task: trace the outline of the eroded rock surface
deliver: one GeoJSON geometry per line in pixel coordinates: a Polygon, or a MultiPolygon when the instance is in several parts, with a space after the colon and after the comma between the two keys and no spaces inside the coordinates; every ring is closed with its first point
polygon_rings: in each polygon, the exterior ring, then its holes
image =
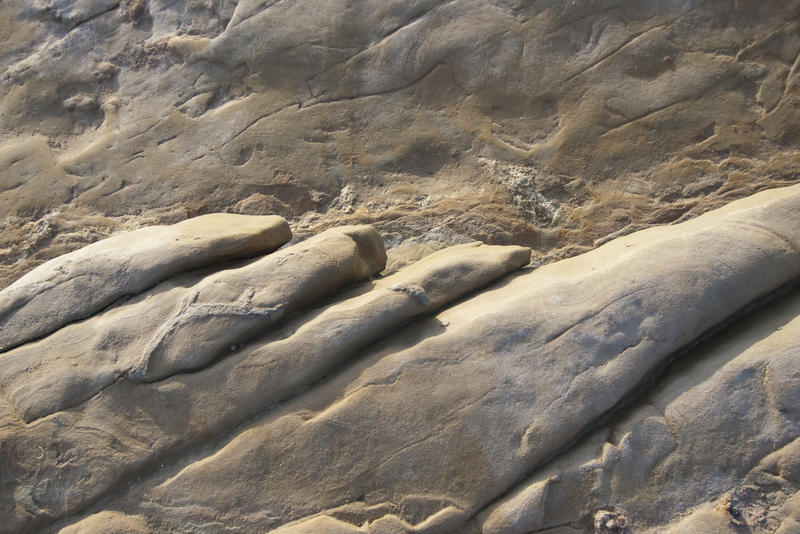
{"type": "Polygon", "coordinates": [[[798,181],[800,4],[787,0],[574,0],[317,0],[312,10],[301,0],[5,0],[0,7],[0,288],[43,261],[137,224],[169,223],[210,211],[283,215],[299,234],[311,235],[335,224],[369,223],[404,240],[440,228],[487,243],[528,245],[550,260],[575,255],[609,236],[693,216],[759,190],[798,181]]]}
{"type": "Polygon", "coordinates": [[[230,214],[216,214],[199,217],[170,226],[152,226],[97,242],[73,253],[62,256],[36,268],[0,292],[0,352],[49,333],[67,324],[87,317],[122,297],[139,293],[178,272],[230,260],[259,255],[273,251],[291,239],[291,232],[285,220],[275,216],[246,216],[230,214]]]}
{"type": "Polygon", "coordinates": [[[524,482],[514,493],[486,511],[479,521],[483,534],[507,534],[545,530],[566,524],[585,526],[590,509],[610,509],[625,517],[633,532],[793,532],[800,512],[800,480],[797,466],[800,450],[800,415],[797,402],[800,397],[800,292],[795,288],[790,294],[736,326],[735,330],[695,349],[611,425],[605,425],[580,442],[575,448],[524,482]]]}
{"type": "MultiPolygon", "coordinates": [[[[152,382],[179,372],[197,369],[236,349],[255,335],[263,334],[288,314],[347,285],[376,274],[384,268],[386,257],[380,235],[368,225],[332,229],[310,239],[237,268],[227,269],[201,279],[191,274],[171,280],[96,317],[66,327],[46,338],[6,352],[0,360],[0,380],[5,396],[25,421],[29,422],[80,403],[96,394],[123,376],[138,382],[152,382]]],[[[81,309],[80,302],[74,302],[72,308],[81,309]]]]}
{"type": "Polygon", "coordinates": [[[653,228],[618,238],[586,254],[537,268],[528,267],[530,249],[469,243],[440,250],[385,276],[362,281],[385,267],[384,240],[369,226],[335,228],[254,260],[181,273],[131,299],[0,355],[3,383],[0,407],[0,530],[7,532],[218,532],[234,530],[297,533],[477,533],[683,531],[789,531],[799,521],[796,449],[800,439],[797,281],[800,276],[800,185],[762,192],[681,224],[653,228]],[[161,362],[191,362],[143,377],[137,357],[154,358],[152,338],[177,327],[184,329],[161,362]],[[188,305],[224,311],[201,321],[175,321],[188,305]],[[735,326],[727,327],[779,290],[790,293],[735,326]],[[70,346],[85,347],[61,373],[37,371],[63,362],[70,346]],[[47,395],[61,387],[83,391],[65,403],[47,395]],[[115,369],[109,380],[92,382],[93,371],[104,366],[115,369]]]}
{"type": "Polygon", "coordinates": [[[800,181],[800,2],[782,0],[45,0],[0,1],[0,532],[188,532],[552,534],[658,532],[800,532],[800,447],[797,289],[785,289],[800,273],[800,191],[792,184],[800,181]],[[783,300],[761,301],[783,287],[783,300]]]}

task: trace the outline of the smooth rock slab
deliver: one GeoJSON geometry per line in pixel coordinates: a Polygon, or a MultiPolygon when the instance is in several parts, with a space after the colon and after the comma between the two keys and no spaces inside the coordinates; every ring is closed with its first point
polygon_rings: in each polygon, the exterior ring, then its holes
{"type": "Polygon", "coordinates": [[[137,534],[150,532],[144,519],[138,516],[127,516],[119,512],[104,511],[89,517],[75,524],[60,530],[61,534],[97,534],[113,532],[115,534],[137,534]]]}
{"type": "Polygon", "coordinates": [[[371,226],[346,226],[332,229],[233,272],[210,276],[195,286],[174,315],[168,318],[146,347],[139,364],[127,374],[134,381],[156,381],[180,370],[197,368],[210,362],[229,347],[233,350],[254,335],[265,332],[267,327],[298,308],[321,298],[348,284],[356,282],[380,272],[386,266],[386,254],[382,238],[371,226]]]}
{"type": "MultiPolygon", "coordinates": [[[[208,440],[306,387],[369,344],[389,334],[410,319],[432,311],[528,263],[531,251],[523,247],[482,246],[476,242],[443,250],[375,283],[369,290],[299,317],[275,334],[203,370],[189,374],[182,374],[151,384],[138,384],[124,379],[78,407],[46,417],[4,439],[11,481],[2,491],[27,507],[31,516],[12,511],[15,502],[0,500],[0,506],[17,528],[78,510],[113,488],[120,481],[176,449],[208,440]],[[73,460],[67,465],[60,465],[59,459],[67,454],[73,460]],[[38,451],[44,450],[44,456],[27,456],[29,451],[38,451]]],[[[335,238],[341,229],[333,229],[319,236],[316,242],[342,246],[335,238]]],[[[288,260],[287,265],[301,272],[309,266],[301,254],[288,260]]]]}
{"type": "Polygon", "coordinates": [[[596,510],[621,510],[633,532],[739,532],[738,526],[745,526],[755,532],[773,532],[793,514],[781,510],[781,505],[800,489],[800,334],[800,287],[793,293],[683,356],[659,381],[610,424],[598,429],[481,515],[478,522],[481,534],[523,534],[569,524],[574,528],[587,528],[596,510]],[[727,493],[728,505],[722,503],[727,493]]]}
{"type": "MultiPolygon", "coordinates": [[[[6,530],[17,532],[59,528],[101,512],[121,511],[142,530],[215,533],[224,530],[302,532],[479,532],[489,504],[512,498],[506,509],[520,521],[486,523],[486,529],[548,522],[536,504],[557,485],[534,478],[520,497],[508,493],[636,392],[672,356],[752,303],[800,276],[800,185],[761,193],[685,223],[643,231],[614,240],[585,255],[517,274],[475,295],[471,293],[528,262],[527,248],[464,245],[438,252],[393,275],[367,283],[292,318],[280,328],[194,370],[147,383],[121,379],[77,405],[26,424],[11,414],[2,414],[0,509],[6,530]],[[466,299],[427,319],[409,322],[467,295],[466,299]]],[[[760,411],[728,413],[770,429],[764,439],[741,450],[757,459],[792,440],[795,388],[791,354],[766,381],[749,363],[717,383],[745,388],[747,395],[732,396],[752,406],[762,384],[781,419],[760,411]]],[[[605,446],[603,462],[614,462],[631,488],[673,450],[674,442],[689,443],[646,407],[647,417],[614,440],[618,450],[641,451],[629,461],[605,446]]],[[[629,518],[611,506],[590,510],[589,522],[624,524],[629,518]]],[[[699,408],[719,411],[713,386],[699,397],[699,408]]],[[[162,324],[171,324],[183,298],[160,314],[162,324]]],[[[208,291],[211,303],[222,294],[239,303],[238,291],[208,291]]],[[[186,343],[174,354],[191,362],[193,345],[186,343]]],[[[287,258],[287,266],[304,266],[297,256],[287,258]]],[[[198,286],[225,273],[206,275],[198,286]]],[[[730,502],[744,502],[736,492],[730,502]]],[[[737,433],[728,437],[738,447],[737,433]]]]}
{"type": "Polygon", "coordinates": [[[196,274],[166,282],[150,292],[80,323],[68,326],[42,340],[13,349],[0,358],[0,382],[2,392],[26,422],[78,405],[123,376],[134,381],[153,381],[180,372],[199,368],[231,352],[255,335],[264,334],[288,314],[347,285],[363,279],[384,269],[386,257],[381,236],[369,226],[352,226],[332,229],[305,241],[261,258],[241,267],[223,270],[196,281],[196,274]]]}
{"type": "Polygon", "coordinates": [[[276,529],[292,521],[327,516],[358,526],[393,515],[416,527],[444,510],[459,517],[462,524],[575,439],[634,390],[671,355],[748,304],[800,275],[800,188],[796,186],[762,193],[682,224],[648,230],[617,239],[588,254],[517,275],[499,287],[484,292],[386,340],[352,366],[244,430],[213,453],[197,459],[138,493],[130,510],[146,515],[155,530],[182,529],[189,521],[201,531],[215,532],[214,522],[245,530],[276,529]]]}
{"type": "Polygon", "coordinates": [[[285,220],[276,216],[248,216],[232,214],[212,214],[198,217],[168,226],[153,226],[105,239],[41,265],[0,292],[0,352],[54,331],[66,324],[88,317],[121,297],[138,293],[179,272],[214,264],[227,260],[248,257],[271,252],[291,239],[291,232],[285,220]]]}

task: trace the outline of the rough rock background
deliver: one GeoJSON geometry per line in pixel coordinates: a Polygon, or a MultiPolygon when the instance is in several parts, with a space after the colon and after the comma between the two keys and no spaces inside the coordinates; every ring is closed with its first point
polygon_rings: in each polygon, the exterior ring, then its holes
{"type": "MultiPolygon", "coordinates": [[[[7,344],[0,362],[0,532],[218,532],[472,534],[683,532],[792,534],[800,531],[799,403],[798,186],[730,204],[757,191],[800,182],[800,2],[792,0],[1,0],[0,5],[0,288],[17,290],[0,295],[0,322],[26,307],[27,284],[10,284],[44,261],[113,235],[120,247],[85,249],[31,278],[53,289],[68,317],[7,344]],[[167,274],[158,261],[186,269],[168,228],[144,233],[143,273],[166,273],[139,285],[124,256],[128,231],[214,212],[284,216],[294,232],[290,246],[257,258],[218,263],[207,243],[185,253],[207,259],[201,270],[167,274]],[[74,258],[89,274],[71,290],[74,258]],[[366,222],[373,228],[322,230],[366,222]],[[364,281],[384,268],[386,277],[364,281]]],[[[224,258],[263,254],[291,237],[279,221],[281,239],[224,258]]],[[[35,323],[40,311],[32,308],[23,323],[35,323]]]]}
{"type": "Polygon", "coordinates": [[[0,6],[0,288],[43,261],[118,231],[218,211],[286,216],[299,237],[342,222],[372,222],[393,244],[434,230],[453,239],[531,245],[539,262],[575,254],[610,235],[695,215],[757,190],[798,180],[800,3],[792,0],[448,0],[4,0],[0,6]]]}

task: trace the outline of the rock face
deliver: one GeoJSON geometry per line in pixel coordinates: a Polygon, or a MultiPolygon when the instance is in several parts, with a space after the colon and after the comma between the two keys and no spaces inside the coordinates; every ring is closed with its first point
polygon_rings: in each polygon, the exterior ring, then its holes
{"type": "MultiPolygon", "coordinates": [[[[372,227],[361,226],[332,229],[302,243],[256,260],[243,267],[224,270],[192,284],[192,277],[179,277],[92,319],[68,326],[48,337],[7,352],[0,361],[0,381],[7,397],[23,419],[29,422],[74,405],[94,395],[124,375],[137,382],[151,382],[179,372],[200,368],[254,336],[266,331],[285,315],[348,284],[382,271],[386,260],[381,238],[372,227]]],[[[109,286],[119,273],[109,272],[109,286]]],[[[105,279],[96,274],[95,281],[104,286],[105,279]]],[[[72,302],[72,309],[78,311],[82,302],[72,302]]]]}
{"type": "Polygon", "coordinates": [[[497,534],[800,532],[800,366],[800,1],[786,0],[0,0],[0,532],[205,532],[497,534]]]}
{"type": "Polygon", "coordinates": [[[226,214],[203,216],[168,227],[150,227],[100,241],[75,252],[50,261],[34,270],[0,292],[0,350],[6,350],[24,342],[49,333],[71,322],[85,318],[122,297],[140,292],[178,272],[228,260],[270,252],[289,241],[292,232],[284,219],[274,216],[257,217],[226,214]]]}
{"type": "Polygon", "coordinates": [[[528,245],[547,259],[571,256],[612,235],[692,216],[753,192],[798,181],[800,4],[789,0],[572,0],[316,0],[313,8],[299,0],[4,0],[0,9],[0,288],[45,260],[138,224],[172,223],[193,215],[218,211],[283,215],[300,235],[312,235],[336,224],[372,223],[380,232],[406,240],[438,228],[487,243],[528,245]]]}
{"type": "Polygon", "coordinates": [[[800,298],[800,185],[761,192],[683,223],[644,230],[613,240],[588,253],[538,268],[528,267],[529,248],[468,243],[441,250],[373,280],[388,262],[381,238],[369,226],[338,227],[256,259],[187,271],[43,338],[0,353],[0,511],[2,532],[203,532],[350,533],[709,532],[792,532],[800,522],[798,454],[800,439],[800,298]]]}

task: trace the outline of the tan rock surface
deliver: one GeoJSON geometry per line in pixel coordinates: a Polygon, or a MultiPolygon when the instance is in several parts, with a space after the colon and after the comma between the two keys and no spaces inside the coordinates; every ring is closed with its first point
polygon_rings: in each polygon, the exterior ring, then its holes
{"type": "Polygon", "coordinates": [[[800,532],[800,439],[797,280],[800,273],[800,189],[800,140],[800,1],[771,0],[4,0],[0,2],[0,532],[206,532],[498,534],[800,532]]]}
{"type": "MultiPolygon", "coordinates": [[[[705,354],[700,347],[682,357],[676,369],[642,392],[676,354],[800,275],[800,185],[760,193],[682,224],[655,228],[618,238],[586,254],[535,269],[528,268],[489,288],[484,286],[528,263],[528,249],[468,244],[441,250],[391,275],[347,290],[328,301],[316,299],[305,309],[198,370],[143,383],[122,377],[84,401],[28,423],[9,397],[0,418],[0,511],[6,520],[0,531],[18,532],[82,527],[102,532],[105,517],[134,532],[220,532],[224,530],[337,533],[386,533],[523,532],[550,527],[600,533],[628,526],[659,529],[682,520],[710,529],[721,516],[712,510],[722,502],[728,516],[783,527],[795,520],[794,443],[800,443],[796,354],[796,306],[770,307],[775,316],[750,331],[734,331],[724,350],[705,354]],[[607,417],[618,417],[619,431],[591,430],[607,417]],[[632,397],[632,416],[617,412],[632,397]],[[768,491],[746,489],[768,480],[768,491]],[[700,365],[700,371],[681,371],[680,365],[700,365]],[[435,316],[407,323],[444,307],[435,316]],[[784,319],[787,328],[769,336],[784,319]],[[664,509],[652,510],[656,498],[664,509]]],[[[326,273],[296,250],[317,250],[355,232],[368,237],[368,257],[386,259],[370,228],[334,229],[239,267],[218,272],[194,271],[160,285],[170,287],[217,287],[221,276],[247,287],[249,268],[282,259],[290,272],[326,273]]],[[[101,326],[129,303],[123,303],[30,345],[37,345],[94,322],[101,326]]],[[[172,309],[153,307],[165,325],[173,319],[172,309]]],[[[192,358],[192,345],[176,345],[183,357],[192,358]]],[[[237,303],[238,290],[219,293],[237,303]]]]}
{"type": "Polygon", "coordinates": [[[603,426],[523,484],[513,494],[486,511],[480,521],[483,534],[527,533],[570,523],[576,530],[590,522],[592,509],[620,510],[633,532],[671,533],[696,532],[776,532],[798,520],[800,509],[795,503],[800,499],[800,415],[797,401],[800,396],[800,291],[796,284],[790,294],[737,325],[730,332],[695,348],[611,424],[603,426]]]}
{"type": "Polygon", "coordinates": [[[75,524],[60,530],[64,534],[97,534],[113,532],[117,534],[139,534],[145,532],[149,532],[146,522],[143,518],[136,516],[131,517],[118,512],[102,512],[89,517],[75,524]]]}
{"type": "MultiPolygon", "coordinates": [[[[7,390],[11,403],[26,421],[49,414],[8,437],[3,445],[19,452],[36,441],[35,450],[70,450],[71,467],[63,469],[56,464],[42,471],[41,457],[30,465],[16,457],[8,473],[22,483],[14,493],[30,492],[21,502],[37,503],[33,518],[16,514],[13,526],[81,509],[128,476],[144,469],[178,448],[194,445],[231,428],[314,382],[362,348],[414,317],[436,309],[528,263],[531,251],[522,247],[481,246],[477,243],[454,247],[432,254],[415,264],[356,292],[361,293],[300,317],[276,334],[243,349],[239,339],[232,355],[205,369],[144,385],[124,378],[132,363],[118,356],[113,348],[135,350],[148,346],[132,334],[126,346],[118,330],[125,328],[152,335],[159,317],[169,326],[174,310],[180,307],[186,277],[165,284],[168,288],[107,311],[91,320],[64,329],[39,342],[4,355],[0,364],[21,371],[7,390]],[[59,354],[59,346],[84,346],[85,329],[91,338],[118,339],[104,350],[91,347],[72,359],[54,357],[52,362],[41,356],[59,354]],[[86,402],[55,405],[40,393],[60,387],[81,391],[86,402]],[[117,373],[99,386],[89,380],[106,358],[117,373]],[[44,494],[27,482],[51,480],[55,477],[62,481],[44,494]],[[88,381],[97,393],[91,398],[85,393],[88,381]],[[142,324],[142,307],[150,324],[142,324]],[[87,433],[106,436],[87,440],[87,433]],[[43,362],[31,366],[36,357],[43,362]]],[[[241,288],[253,283],[253,266],[275,298],[283,297],[297,280],[296,290],[316,290],[319,298],[335,286],[336,276],[348,275],[345,237],[357,235],[370,245],[361,250],[371,271],[385,258],[380,240],[368,226],[330,230],[243,267],[205,276],[195,287],[227,288],[241,288]],[[269,269],[282,263],[287,269],[269,269]]],[[[201,343],[177,345],[183,359],[206,349],[201,343]]],[[[239,302],[245,319],[258,311],[256,301],[239,302]]],[[[276,313],[261,321],[262,335],[280,314],[276,313]]],[[[191,325],[195,338],[202,339],[205,325],[191,325]]],[[[228,329],[236,331],[237,315],[228,319],[228,329]]],[[[359,278],[370,271],[355,271],[359,278]]],[[[11,515],[11,502],[3,509],[11,515]]]]}
{"type": "Polygon", "coordinates": [[[52,332],[69,323],[86,318],[120,298],[141,292],[178,272],[219,263],[223,261],[259,255],[276,249],[291,239],[291,232],[285,220],[275,216],[246,216],[230,214],[216,214],[199,217],[170,226],[154,226],[102,240],[73,253],[65,255],[41,265],[0,292],[0,352],[52,332]]]}
{"type": "Polygon", "coordinates": [[[694,215],[765,188],[798,181],[798,68],[800,8],[795,1],[605,0],[491,0],[320,0],[309,10],[305,1],[5,0],[0,11],[0,286],[6,285],[40,262],[139,223],[171,222],[213,211],[282,215],[290,219],[297,235],[310,235],[334,224],[364,222],[407,239],[441,226],[470,239],[531,246],[549,259],[574,255],[607,236],[694,215]]]}
{"type": "Polygon", "coordinates": [[[198,369],[241,346],[251,338],[263,334],[287,315],[347,285],[364,279],[382,270],[386,259],[381,238],[370,226],[334,228],[294,246],[288,247],[238,268],[226,269],[198,280],[198,274],[190,274],[171,280],[96,317],[68,326],[49,336],[0,355],[0,382],[5,397],[25,421],[29,422],[76,405],[98,393],[124,376],[133,381],[153,381],[184,371],[198,369]]]}

